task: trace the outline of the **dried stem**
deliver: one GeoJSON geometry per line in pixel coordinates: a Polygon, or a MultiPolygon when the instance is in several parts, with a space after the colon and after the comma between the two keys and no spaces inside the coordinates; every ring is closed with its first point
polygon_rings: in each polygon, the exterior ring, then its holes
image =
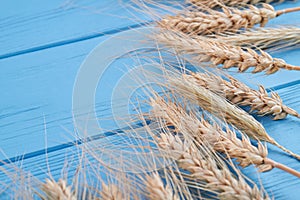
{"type": "Polygon", "coordinates": [[[247,6],[250,8],[241,10],[236,8],[223,7],[222,9],[223,11],[210,10],[200,11],[184,11],[183,13],[173,16],[167,16],[157,23],[162,28],[181,32],[189,34],[198,35],[217,34],[227,32],[236,32],[241,28],[247,29],[251,28],[258,23],[262,27],[271,19],[275,18],[280,15],[286,13],[298,11],[300,7],[276,11],[274,9],[271,5],[267,4],[262,4],[262,8],[259,8],[252,5],[247,6]]]}
{"type": "Polygon", "coordinates": [[[203,186],[207,189],[217,192],[219,198],[224,199],[270,199],[263,192],[259,190],[257,186],[255,185],[251,188],[244,179],[240,176],[237,178],[235,178],[223,162],[222,168],[217,166],[221,165],[214,160],[212,156],[207,153],[199,151],[193,144],[189,144],[186,140],[182,141],[178,136],[174,136],[170,134],[162,134],[160,139],[158,141],[159,147],[166,151],[171,157],[176,159],[178,163],[179,167],[190,172],[190,175],[193,179],[205,181],[207,183],[203,186]]]}
{"type": "MultiPolygon", "coordinates": [[[[210,144],[214,150],[218,152],[225,153],[230,158],[235,158],[241,167],[246,167],[253,164],[262,172],[266,172],[278,166],[271,162],[271,159],[267,158],[268,154],[266,146],[258,142],[258,147],[252,145],[248,137],[242,135],[242,139],[236,138],[236,133],[229,129],[223,130],[219,125],[210,123],[203,118],[203,117],[199,119],[192,111],[187,112],[181,105],[172,102],[168,102],[160,97],[151,100],[151,105],[153,109],[152,113],[159,121],[164,120],[167,124],[175,127],[176,132],[192,137],[200,144],[210,144]]],[[[300,172],[298,172],[281,164],[281,169],[289,173],[298,177],[300,176],[300,172]]]]}
{"type": "Polygon", "coordinates": [[[300,178],[300,173],[280,163],[274,161],[270,159],[266,158],[265,160],[264,158],[264,162],[265,164],[269,164],[271,165],[275,168],[277,168],[287,172],[299,178],[300,178]]]}
{"type": "Polygon", "coordinates": [[[300,11],[300,7],[293,7],[295,8],[290,8],[277,11],[277,15],[275,16],[279,16],[283,14],[294,12],[300,11]]]}
{"type": "Polygon", "coordinates": [[[255,67],[252,73],[257,73],[265,70],[267,74],[272,74],[276,72],[280,69],[293,70],[300,70],[300,66],[295,66],[285,63],[285,61],[281,59],[276,58],[272,58],[269,54],[261,50],[259,55],[256,51],[249,48],[242,48],[238,46],[229,45],[215,40],[202,37],[192,38],[182,34],[178,34],[173,32],[166,31],[163,33],[157,34],[156,37],[157,41],[169,47],[173,47],[177,50],[179,54],[187,55],[191,56],[186,58],[194,62],[200,63],[209,61],[216,65],[222,64],[225,69],[237,67],[240,72],[243,72],[247,70],[251,67],[255,67]]]}
{"type": "Polygon", "coordinates": [[[191,73],[191,75],[184,75],[188,79],[194,79],[197,84],[221,96],[223,96],[232,103],[237,105],[246,106],[250,106],[251,108],[250,112],[256,110],[258,115],[266,115],[271,114],[275,117],[272,119],[276,120],[283,119],[289,114],[294,116],[300,118],[300,115],[294,110],[284,105],[280,97],[277,93],[273,92],[269,95],[263,86],[259,86],[259,90],[255,90],[248,87],[248,86],[232,77],[229,77],[229,81],[227,81],[218,76],[212,74],[202,73],[191,73]]]}

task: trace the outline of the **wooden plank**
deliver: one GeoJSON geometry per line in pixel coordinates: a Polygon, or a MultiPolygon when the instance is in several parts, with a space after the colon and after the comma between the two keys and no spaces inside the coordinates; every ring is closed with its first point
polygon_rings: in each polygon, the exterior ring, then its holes
{"type": "MultiPolygon", "coordinates": [[[[0,133],[1,149],[5,152],[7,157],[11,157],[45,148],[45,136],[48,141],[48,145],[51,146],[73,140],[74,129],[72,125],[72,91],[77,72],[86,55],[104,38],[101,38],[66,46],[59,47],[24,55],[10,59],[0,60],[0,64],[2,71],[0,75],[0,81],[2,97],[0,101],[1,108],[0,133]]],[[[2,160],[4,155],[0,155],[2,160]]]]}
{"type": "Polygon", "coordinates": [[[112,34],[127,29],[131,26],[138,26],[143,17],[138,20],[136,18],[139,14],[132,11],[129,6],[129,0],[116,2],[115,0],[95,1],[96,0],[80,1],[55,0],[46,2],[42,4],[37,0],[33,0],[29,2],[20,2],[15,0],[11,1],[7,0],[1,3],[0,24],[0,59],[6,58],[66,44],[82,41],[105,35],[112,34]]]}
{"type": "MultiPolygon", "coordinates": [[[[0,85],[3,86],[1,90],[3,98],[0,101],[1,119],[0,123],[1,131],[0,137],[2,153],[1,152],[0,159],[14,159],[19,156],[42,150],[47,147],[57,146],[74,140],[76,131],[74,130],[72,105],[73,89],[80,66],[87,54],[98,44],[107,38],[103,37],[90,40],[80,43],[75,43],[71,45],[53,48],[28,54],[21,55],[13,58],[0,60],[3,73],[0,74],[0,85]]],[[[111,95],[114,85],[121,76],[128,69],[126,63],[122,64],[119,62],[111,66],[106,72],[102,78],[99,87],[95,87],[96,92],[96,117],[101,118],[104,122],[102,128],[106,130],[113,130],[116,124],[112,123],[112,113],[110,109],[110,101],[111,95]]],[[[115,48],[109,44],[101,50],[104,53],[112,55],[116,52],[115,48]]],[[[130,41],[126,33],[123,38],[117,37],[112,41],[130,41]]],[[[128,46],[122,44],[117,42],[120,46],[117,50],[130,50],[128,46]]],[[[107,66],[100,65],[101,55],[100,51],[99,60],[99,68],[107,66]]],[[[115,56],[110,56],[112,60],[115,56]]],[[[131,32],[136,33],[133,29],[131,32]]],[[[97,133],[101,130],[97,129],[97,133]]]]}
{"type": "MultiPolygon", "coordinates": [[[[20,2],[15,0],[11,1],[5,0],[1,6],[3,11],[0,15],[0,59],[6,58],[45,49],[90,39],[104,35],[111,34],[127,29],[131,26],[139,26],[139,23],[150,19],[133,10],[128,6],[130,1],[126,0],[115,4],[115,0],[97,1],[93,0],[85,1],[74,1],[56,0],[41,4],[37,0],[33,0],[29,2],[20,2]]],[[[295,19],[299,18],[299,13],[294,13],[281,16],[270,21],[269,25],[288,24],[292,24],[295,22],[291,18],[295,19]]],[[[300,2],[286,2],[285,4],[275,5],[276,10],[300,5],[300,2]]]]}

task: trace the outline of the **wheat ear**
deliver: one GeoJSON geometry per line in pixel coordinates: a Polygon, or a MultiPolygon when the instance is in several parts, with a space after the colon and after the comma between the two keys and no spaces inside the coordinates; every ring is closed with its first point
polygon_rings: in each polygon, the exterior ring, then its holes
{"type": "Polygon", "coordinates": [[[230,33],[212,37],[216,37],[220,41],[229,44],[239,46],[248,47],[252,48],[253,47],[264,49],[278,50],[287,49],[291,48],[300,44],[300,28],[296,27],[285,27],[273,28],[267,27],[269,28],[258,28],[251,30],[247,30],[238,34],[230,34],[230,33]]]}
{"type": "Polygon", "coordinates": [[[125,198],[122,192],[121,191],[116,185],[112,184],[107,185],[103,183],[102,184],[102,189],[100,193],[102,199],[109,200],[121,200],[125,199],[125,198]]]}
{"type": "Polygon", "coordinates": [[[249,48],[244,48],[237,46],[229,45],[215,40],[200,36],[196,38],[192,38],[182,34],[169,31],[165,31],[164,33],[160,33],[155,36],[158,42],[163,44],[168,47],[175,48],[178,53],[184,55],[189,55],[188,59],[196,63],[207,62],[209,61],[216,65],[222,64],[225,69],[237,67],[240,72],[244,72],[251,67],[253,67],[252,73],[257,73],[265,70],[267,74],[272,74],[276,72],[280,69],[293,70],[300,70],[300,66],[294,66],[286,63],[284,60],[276,58],[272,58],[269,54],[261,50],[259,55],[256,51],[249,48]]]}
{"type": "Polygon", "coordinates": [[[264,26],[269,20],[278,16],[285,13],[292,12],[300,10],[300,7],[276,11],[274,9],[271,5],[267,4],[263,4],[261,9],[252,5],[249,5],[249,9],[240,10],[235,8],[230,8],[226,7],[222,8],[224,12],[213,10],[204,12],[198,11],[186,11],[180,14],[173,16],[167,16],[158,22],[158,26],[163,28],[190,34],[201,35],[214,34],[223,33],[228,31],[235,32],[242,28],[252,28],[255,24],[260,24],[260,26],[264,26]]]}
{"type": "Polygon", "coordinates": [[[71,186],[67,186],[67,184],[65,180],[61,179],[57,182],[53,181],[55,180],[46,179],[46,181],[42,186],[41,188],[42,190],[46,195],[46,199],[53,200],[75,200],[77,199],[73,192],[72,191],[71,186]]]}
{"type": "Polygon", "coordinates": [[[259,86],[259,90],[255,90],[248,87],[248,86],[232,77],[229,77],[229,81],[227,81],[218,76],[212,74],[202,73],[191,73],[191,75],[184,75],[188,79],[194,79],[196,83],[205,88],[219,95],[223,96],[227,99],[232,103],[237,105],[246,106],[250,106],[251,108],[250,112],[256,110],[258,115],[266,115],[271,114],[274,116],[273,120],[277,120],[285,118],[288,114],[300,118],[300,115],[294,110],[284,105],[280,97],[277,93],[273,92],[269,95],[266,90],[263,86],[259,86]]]}
{"type": "Polygon", "coordinates": [[[199,151],[199,150],[195,145],[191,144],[185,140],[182,141],[179,137],[169,134],[161,134],[161,136],[158,140],[158,146],[162,149],[166,151],[167,155],[175,158],[180,168],[189,171],[191,178],[198,180],[205,181],[204,188],[211,190],[217,193],[220,199],[269,199],[267,195],[266,197],[263,192],[259,190],[257,186],[255,185],[251,188],[244,179],[240,176],[237,178],[231,173],[224,163],[221,168],[220,165],[212,156],[207,153],[199,151]]]}
{"type": "Polygon", "coordinates": [[[195,104],[197,104],[203,109],[209,112],[219,118],[224,120],[228,124],[232,125],[247,135],[251,138],[258,140],[262,140],[270,143],[278,147],[292,156],[300,160],[300,156],[280,145],[271,137],[268,134],[262,125],[255,119],[250,115],[243,110],[228,102],[223,98],[199,85],[194,80],[186,79],[185,76],[174,76],[166,75],[166,79],[168,82],[165,87],[195,104]]]}
{"type": "Polygon", "coordinates": [[[152,200],[179,200],[179,198],[175,195],[173,191],[169,185],[164,186],[164,184],[160,177],[158,173],[154,173],[151,175],[147,175],[145,185],[146,183],[146,187],[149,194],[149,199],[152,200]]]}
{"type": "Polygon", "coordinates": [[[200,6],[200,7],[204,5],[210,8],[213,8],[220,7],[220,5],[232,6],[236,6],[250,4],[267,3],[271,3],[275,2],[278,3],[282,3],[286,0],[187,0],[187,2],[192,4],[196,6],[200,6]]]}
{"type": "MultiPolygon", "coordinates": [[[[204,144],[209,143],[215,151],[227,154],[229,158],[235,158],[238,163],[243,167],[246,167],[253,164],[262,172],[268,171],[276,167],[277,167],[299,178],[300,178],[300,173],[282,164],[278,165],[278,163],[268,158],[267,159],[268,153],[266,146],[258,142],[258,147],[252,145],[247,136],[242,135],[242,139],[236,138],[236,133],[229,129],[224,130],[217,124],[211,124],[202,117],[198,118],[196,114],[190,110],[187,112],[180,104],[166,101],[161,97],[156,97],[155,99],[151,99],[150,104],[152,107],[152,114],[157,120],[162,122],[162,120],[166,122],[168,126],[170,125],[174,127],[176,132],[186,135],[195,139],[200,144],[204,144]]],[[[166,125],[162,124],[160,125],[164,126],[166,125]]]]}

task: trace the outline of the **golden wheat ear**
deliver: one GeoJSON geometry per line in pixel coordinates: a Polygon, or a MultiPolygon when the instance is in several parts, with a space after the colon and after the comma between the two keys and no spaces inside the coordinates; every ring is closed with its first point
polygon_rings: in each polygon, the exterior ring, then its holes
{"type": "Polygon", "coordinates": [[[77,198],[74,191],[72,191],[72,187],[67,185],[67,183],[65,180],[61,179],[57,182],[53,180],[47,179],[46,178],[46,182],[42,185],[41,189],[45,194],[46,195],[45,199],[58,200],[64,199],[65,200],[77,200],[77,198]]]}
{"type": "Polygon", "coordinates": [[[285,13],[300,11],[300,7],[297,7],[283,10],[275,11],[271,5],[267,4],[262,4],[261,8],[251,5],[247,6],[250,8],[241,10],[236,8],[222,7],[223,11],[210,10],[200,11],[181,11],[183,12],[174,16],[168,16],[164,17],[159,21],[157,23],[159,27],[170,30],[177,31],[192,35],[199,35],[218,34],[226,32],[237,32],[241,29],[247,29],[251,28],[258,23],[262,27],[271,19],[275,18],[285,13]]]}
{"type": "Polygon", "coordinates": [[[204,5],[210,8],[214,8],[219,7],[224,5],[229,6],[242,6],[248,4],[269,3],[282,3],[286,0],[186,0],[187,3],[190,3],[196,6],[202,7],[204,5]]]}
{"type": "Polygon", "coordinates": [[[220,199],[269,199],[269,197],[262,191],[258,189],[257,185],[250,186],[245,180],[241,174],[237,177],[231,173],[226,164],[219,159],[211,153],[211,149],[202,147],[198,147],[186,139],[180,139],[177,135],[173,135],[169,133],[161,134],[161,136],[158,140],[158,144],[161,149],[165,151],[165,156],[168,156],[176,160],[177,163],[180,168],[189,172],[188,177],[194,182],[198,183],[198,186],[203,188],[204,190],[214,192],[220,199]],[[200,185],[200,181],[204,181],[201,187],[200,185]]]}
{"type": "Polygon", "coordinates": [[[250,112],[255,111],[259,115],[273,115],[275,120],[283,119],[289,114],[299,118],[299,114],[294,110],[282,104],[282,100],[277,93],[273,92],[269,95],[266,90],[263,86],[259,86],[259,90],[252,89],[243,83],[232,77],[228,75],[229,81],[225,80],[219,76],[215,75],[211,73],[197,73],[192,73],[189,75],[184,75],[188,79],[194,80],[198,85],[204,87],[209,90],[225,98],[235,105],[248,106],[251,108],[250,112]]]}
{"type": "Polygon", "coordinates": [[[209,37],[215,38],[221,42],[237,46],[248,47],[246,48],[251,48],[255,47],[263,50],[267,49],[273,51],[287,50],[294,48],[298,48],[300,43],[300,28],[296,27],[290,27],[292,26],[286,27],[282,26],[282,27],[271,28],[271,27],[251,29],[235,34],[229,33],[225,33],[221,35],[213,35],[209,37]]]}
{"type": "Polygon", "coordinates": [[[178,54],[185,56],[184,58],[198,65],[204,62],[210,62],[216,65],[221,65],[225,69],[236,67],[238,68],[239,72],[244,72],[249,69],[253,67],[252,73],[256,73],[264,71],[268,74],[272,74],[276,72],[281,69],[291,70],[295,70],[300,71],[300,66],[295,66],[288,64],[282,59],[274,58],[267,53],[261,50],[257,54],[257,52],[249,48],[243,48],[239,46],[230,45],[216,40],[201,36],[193,38],[183,34],[165,30],[164,32],[155,34],[155,38],[157,42],[167,47],[175,49],[178,54]]]}
{"type": "MultiPolygon", "coordinates": [[[[191,110],[187,111],[179,102],[166,101],[161,97],[157,97],[156,99],[152,99],[150,103],[153,109],[152,114],[157,120],[161,122],[165,121],[167,125],[173,126],[178,134],[182,134],[187,137],[193,138],[201,145],[209,144],[215,151],[223,153],[229,157],[227,158],[235,158],[238,163],[243,167],[246,167],[253,164],[262,172],[268,171],[276,167],[281,169],[295,176],[300,178],[300,173],[286,166],[277,163],[267,157],[268,155],[267,147],[259,142],[257,147],[252,144],[247,136],[242,135],[242,139],[237,138],[236,133],[228,128],[224,130],[216,123],[209,122],[202,117],[199,118],[195,111],[191,110]]],[[[162,127],[166,128],[164,123],[160,123],[162,127]]]]}
{"type": "Polygon", "coordinates": [[[149,194],[149,196],[148,194],[150,200],[179,200],[179,196],[178,198],[176,194],[175,195],[172,189],[169,185],[164,186],[164,184],[161,178],[157,172],[156,173],[152,173],[152,175],[147,175],[146,178],[146,183],[145,181],[146,188],[149,194]]]}
{"type": "Polygon", "coordinates": [[[124,200],[125,198],[125,197],[122,192],[118,187],[117,185],[111,184],[107,185],[103,183],[102,184],[102,190],[100,191],[100,195],[102,199],[109,200],[124,200]]]}

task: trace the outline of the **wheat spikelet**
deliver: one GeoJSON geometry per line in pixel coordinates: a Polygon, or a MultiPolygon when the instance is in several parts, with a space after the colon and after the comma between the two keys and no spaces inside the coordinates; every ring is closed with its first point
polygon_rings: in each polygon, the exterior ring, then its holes
{"type": "Polygon", "coordinates": [[[71,186],[67,186],[67,184],[65,180],[61,179],[57,182],[53,181],[55,180],[46,179],[46,183],[42,185],[41,190],[46,194],[46,198],[44,199],[53,200],[75,200],[77,199],[73,192],[72,191],[71,186]]]}
{"type": "Polygon", "coordinates": [[[283,119],[289,114],[299,118],[300,116],[296,111],[284,105],[280,97],[277,93],[273,92],[269,95],[263,86],[259,86],[259,90],[255,90],[248,87],[248,86],[232,77],[229,77],[229,81],[227,81],[218,76],[212,74],[200,73],[191,73],[191,75],[184,75],[188,79],[194,79],[196,83],[203,87],[224,97],[234,104],[245,106],[250,106],[251,108],[250,112],[256,110],[258,115],[266,115],[271,114],[274,116],[273,120],[283,119]]]}
{"type": "Polygon", "coordinates": [[[228,44],[239,46],[248,47],[255,47],[261,49],[266,49],[277,50],[288,49],[292,47],[300,45],[300,28],[296,27],[285,27],[273,28],[267,27],[269,28],[258,28],[239,33],[240,34],[230,34],[230,33],[222,35],[216,37],[218,40],[228,44]]]}
{"type": "Polygon", "coordinates": [[[149,194],[149,199],[152,200],[179,200],[179,199],[173,192],[169,185],[165,186],[164,186],[163,182],[160,177],[158,173],[155,173],[151,175],[147,175],[145,184],[149,194]]]}
{"type": "Polygon", "coordinates": [[[234,6],[250,4],[267,3],[274,3],[272,2],[281,3],[285,1],[286,0],[187,0],[187,2],[192,4],[196,6],[200,6],[204,5],[210,8],[213,8],[221,6],[219,5],[234,6]]]}
{"type": "Polygon", "coordinates": [[[178,163],[179,167],[190,172],[190,176],[194,179],[204,181],[207,183],[203,186],[207,189],[217,192],[219,198],[222,199],[269,199],[267,195],[266,197],[263,192],[259,190],[255,184],[252,189],[240,175],[238,178],[235,178],[227,167],[223,163],[222,167],[219,167],[220,163],[217,163],[212,157],[212,156],[199,151],[194,144],[190,144],[186,140],[182,141],[178,136],[174,136],[170,134],[162,134],[158,142],[159,147],[166,151],[172,158],[175,158],[178,163]]]}
{"type": "Polygon", "coordinates": [[[167,75],[166,79],[168,83],[163,86],[190,101],[198,105],[203,109],[209,112],[215,116],[219,118],[224,120],[228,124],[232,125],[253,139],[266,141],[280,148],[284,151],[288,153],[292,156],[300,160],[300,156],[287,149],[281,145],[276,142],[272,137],[270,137],[262,125],[255,119],[250,115],[243,110],[228,102],[226,100],[201,86],[194,80],[187,79],[185,76],[181,76],[177,77],[174,75],[167,75]]]}
{"type": "Polygon", "coordinates": [[[275,11],[271,5],[267,4],[262,4],[262,8],[259,8],[252,5],[248,5],[249,9],[240,10],[235,8],[222,7],[223,12],[214,10],[206,10],[205,12],[197,11],[186,11],[180,14],[173,16],[167,16],[158,22],[158,26],[162,28],[176,31],[180,31],[184,33],[198,35],[216,34],[230,31],[231,32],[236,32],[242,28],[248,29],[253,27],[254,25],[259,24],[263,27],[269,20],[274,18],[284,13],[286,13],[300,10],[300,7],[285,10],[275,11]]]}
{"type": "Polygon", "coordinates": [[[286,63],[284,60],[276,58],[272,58],[269,54],[261,50],[259,55],[256,51],[249,48],[242,48],[238,46],[229,45],[215,40],[202,37],[192,38],[185,35],[166,31],[166,32],[157,34],[155,37],[158,42],[163,44],[168,47],[175,48],[179,54],[188,55],[190,56],[186,58],[196,63],[207,62],[209,61],[216,65],[222,64],[225,69],[237,67],[240,72],[243,72],[247,70],[251,67],[253,67],[252,73],[256,73],[264,71],[268,74],[272,74],[276,72],[280,69],[293,70],[300,70],[300,66],[294,66],[286,63]]]}
{"type": "MultiPolygon", "coordinates": [[[[180,104],[166,101],[160,97],[156,97],[155,99],[151,99],[150,104],[153,108],[152,112],[154,117],[158,119],[158,121],[164,120],[167,124],[175,127],[176,132],[192,137],[200,144],[210,144],[215,151],[227,154],[229,158],[235,158],[241,167],[246,167],[253,164],[262,172],[268,171],[278,166],[278,163],[268,158],[267,159],[268,153],[266,146],[258,142],[258,147],[252,145],[248,137],[242,135],[242,139],[236,138],[236,133],[229,129],[224,130],[217,124],[211,124],[202,117],[199,119],[192,110],[187,112],[180,104]]],[[[300,178],[300,173],[281,164],[285,168],[279,168],[300,178]]],[[[160,125],[164,127],[166,125],[162,124],[160,125]]]]}
{"type": "Polygon", "coordinates": [[[116,185],[112,184],[107,185],[103,183],[102,184],[102,189],[100,193],[102,199],[109,200],[120,200],[125,199],[123,193],[121,191],[116,185]]]}

